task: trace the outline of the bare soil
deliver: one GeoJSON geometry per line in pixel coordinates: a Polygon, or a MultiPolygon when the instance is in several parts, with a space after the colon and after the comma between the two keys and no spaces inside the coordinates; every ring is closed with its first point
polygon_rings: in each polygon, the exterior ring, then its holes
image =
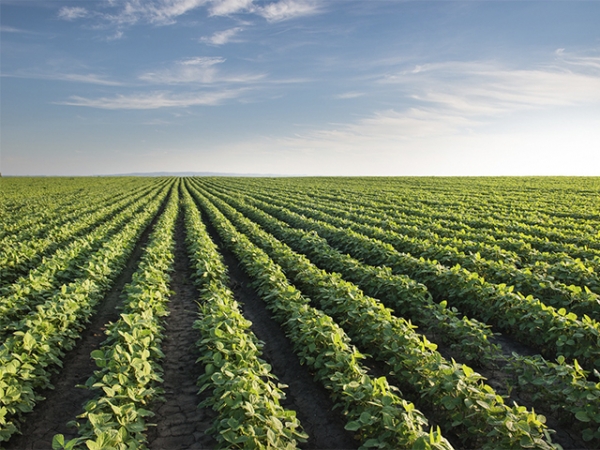
{"type": "Polygon", "coordinates": [[[206,391],[198,395],[197,379],[204,371],[203,367],[195,362],[199,356],[196,343],[201,337],[193,327],[193,323],[197,319],[199,294],[191,280],[191,268],[185,245],[185,233],[182,213],[176,224],[175,236],[174,269],[171,278],[170,288],[173,292],[169,304],[170,313],[165,322],[165,339],[160,346],[165,356],[162,362],[163,374],[164,401],[157,403],[153,409],[155,416],[149,420],[157,425],[148,430],[148,445],[150,449],[162,450],[171,449],[198,449],[215,448],[217,443],[211,436],[204,433],[214,422],[216,414],[211,408],[198,408],[198,404],[210,394],[206,391]]]}

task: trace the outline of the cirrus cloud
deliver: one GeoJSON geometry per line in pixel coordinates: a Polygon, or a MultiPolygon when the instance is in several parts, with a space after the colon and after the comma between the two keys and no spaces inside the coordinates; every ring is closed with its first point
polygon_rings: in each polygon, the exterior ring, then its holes
{"type": "Polygon", "coordinates": [[[208,37],[201,37],[200,41],[216,46],[223,45],[230,42],[237,42],[233,38],[242,30],[241,26],[229,29],[214,33],[214,34],[208,37]]]}
{"type": "MultiPolygon", "coordinates": [[[[206,7],[210,16],[228,16],[242,13],[259,15],[271,22],[276,22],[317,13],[320,9],[314,0],[281,0],[264,5],[256,5],[253,0],[115,0],[109,0],[108,5],[114,12],[106,12],[106,8],[94,11],[81,7],[62,7],[57,14],[60,19],[71,21],[84,18],[93,18],[114,26],[120,27],[129,26],[140,23],[149,23],[155,25],[170,25],[175,23],[179,17],[201,7],[206,7]]],[[[219,41],[226,40],[227,34],[235,32],[228,30],[220,35],[213,36],[216,45],[220,45],[219,41]]]]}
{"type": "Polygon", "coordinates": [[[172,67],[141,74],[138,78],[143,81],[154,84],[165,84],[169,85],[182,84],[211,84],[248,83],[255,82],[264,78],[265,74],[222,74],[216,66],[225,62],[225,58],[215,57],[192,57],[176,62],[172,67]]]}
{"type": "MultiPolygon", "coordinates": [[[[353,122],[335,124],[302,132],[279,143],[297,148],[340,148],[344,149],[375,148],[389,148],[409,142],[428,141],[434,139],[448,139],[458,136],[467,136],[519,114],[535,117],[537,113],[563,111],[569,108],[582,108],[600,105],[600,70],[598,58],[592,56],[578,57],[560,52],[564,62],[525,69],[514,69],[494,61],[453,61],[420,65],[380,76],[378,82],[391,94],[393,88],[399,90],[395,93],[404,98],[407,105],[373,112],[353,122]]],[[[346,93],[336,98],[352,98],[352,93],[346,93]]]]}
{"type": "Polygon", "coordinates": [[[55,103],[60,105],[77,106],[111,110],[147,110],[163,108],[183,108],[193,106],[213,106],[221,104],[225,100],[232,99],[237,97],[241,94],[241,90],[226,90],[222,91],[204,92],[178,94],[174,94],[170,92],[154,92],[125,95],[117,95],[112,97],[90,98],[78,96],[71,96],[67,101],[55,103]]]}
{"type": "Polygon", "coordinates": [[[287,0],[280,0],[280,1],[268,4],[263,7],[257,8],[256,12],[270,22],[275,22],[287,20],[292,18],[314,14],[319,11],[317,4],[311,1],[287,0]]]}
{"type": "Polygon", "coordinates": [[[88,15],[88,10],[82,7],[62,7],[58,13],[58,18],[65,20],[70,21],[89,16],[88,15]]]}

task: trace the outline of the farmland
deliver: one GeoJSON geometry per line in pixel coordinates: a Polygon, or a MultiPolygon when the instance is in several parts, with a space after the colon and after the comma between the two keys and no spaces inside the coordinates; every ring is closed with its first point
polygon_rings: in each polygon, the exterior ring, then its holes
{"type": "Polygon", "coordinates": [[[1,178],[0,279],[0,445],[9,448],[297,448],[600,448],[600,178],[121,178],[1,178]]]}

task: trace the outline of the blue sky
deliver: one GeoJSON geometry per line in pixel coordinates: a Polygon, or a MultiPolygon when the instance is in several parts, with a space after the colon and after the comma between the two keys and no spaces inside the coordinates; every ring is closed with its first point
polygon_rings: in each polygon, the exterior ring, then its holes
{"type": "Polygon", "coordinates": [[[301,175],[600,175],[600,1],[472,1],[155,0],[100,0],[74,1],[3,0],[1,6],[1,77],[0,170],[7,175],[84,175],[166,171],[197,171],[301,175]]]}

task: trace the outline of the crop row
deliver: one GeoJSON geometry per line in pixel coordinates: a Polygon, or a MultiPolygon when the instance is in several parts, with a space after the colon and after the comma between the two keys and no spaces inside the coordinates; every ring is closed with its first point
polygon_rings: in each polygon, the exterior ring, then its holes
{"type": "Polygon", "coordinates": [[[162,200],[167,193],[165,189],[162,198],[157,199],[144,213],[134,217],[88,261],[85,267],[86,277],[65,285],[60,290],[20,321],[15,328],[17,329],[0,347],[0,441],[6,440],[17,431],[18,423],[24,413],[31,411],[36,402],[40,400],[39,390],[51,387],[50,378],[53,372],[62,365],[61,359],[67,351],[74,347],[76,341],[93,311],[94,307],[105,295],[124,266],[140,235],[156,213],[162,200]]]}
{"type": "MultiPolygon", "coordinates": [[[[465,242],[455,237],[441,237],[427,228],[427,223],[419,220],[420,216],[407,218],[408,224],[401,225],[396,220],[399,212],[364,206],[356,207],[351,204],[342,205],[338,202],[321,200],[315,203],[313,198],[302,196],[291,196],[289,194],[278,197],[279,205],[283,206],[292,204],[295,212],[304,213],[308,207],[313,218],[329,221],[328,217],[335,217],[337,226],[352,227],[355,231],[368,234],[391,244],[400,251],[412,254],[414,256],[437,260],[444,265],[453,266],[457,264],[488,279],[492,283],[513,285],[517,291],[527,295],[532,294],[547,304],[558,308],[565,307],[580,315],[586,314],[595,319],[600,318],[599,296],[589,290],[600,291],[600,280],[592,267],[588,267],[582,262],[563,257],[560,261],[552,264],[539,260],[532,264],[519,269],[521,252],[508,254],[496,245],[492,246],[484,241],[486,234],[478,230],[465,242]],[[384,232],[374,235],[371,229],[364,230],[366,225],[381,228],[384,232]]],[[[262,200],[271,201],[267,196],[261,195],[262,200]]],[[[441,226],[436,221],[436,227],[441,226]]]]}
{"type": "MultiPolygon", "coordinates": [[[[463,312],[503,331],[528,344],[537,346],[546,356],[553,357],[561,355],[573,359],[578,359],[583,366],[590,368],[600,367],[600,325],[587,317],[580,319],[574,314],[545,305],[538,300],[512,292],[510,287],[488,283],[480,276],[459,267],[448,268],[433,261],[413,257],[395,250],[392,246],[381,241],[345,228],[336,227],[327,222],[300,215],[269,203],[253,199],[247,200],[278,218],[303,229],[316,231],[338,250],[347,253],[368,264],[389,266],[396,274],[405,274],[424,284],[437,300],[447,299],[450,305],[456,306],[463,312]]],[[[335,223],[335,218],[331,216],[330,221],[335,223]]]]}
{"type": "MultiPolygon", "coordinates": [[[[552,241],[573,243],[583,246],[591,238],[594,245],[593,236],[597,233],[592,221],[579,218],[573,218],[564,213],[558,221],[553,213],[545,213],[540,205],[527,206],[530,202],[524,202],[514,197],[512,204],[500,207],[500,203],[510,201],[511,193],[504,192],[498,196],[489,195],[475,196],[472,190],[468,198],[460,191],[449,203],[445,198],[449,196],[447,191],[435,192],[426,197],[412,192],[407,200],[406,192],[396,192],[392,189],[384,193],[379,183],[375,192],[361,189],[345,190],[341,195],[348,203],[364,204],[365,199],[377,204],[378,209],[396,211],[410,217],[421,217],[444,224],[462,224],[471,229],[496,230],[508,233],[525,233],[534,236],[544,236],[552,241]],[[459,209],[471,211],[466,217],[459,209]]],[[[340,193],[322,189],[314,189],[312,194],[317,196],[319,202],[325,198],[339,199],[340,193]]],[[[577,198],[582,198],[580,190],[577,198]]]]}
{"type": "Polygon", "coordinates": [[[137,181],[128,183],[124,180],[117,180],[111,183],[95,183],[88,180],[83,182],[83,186],[77,189],[69,190],[55,179],[53,183],[44,185],[35,198],[27,197],[31,190],[30,184],[35,184],[34,180],[28,179],[29,183],[20,189],[13,208],[4,204],[7,215],[0,228],[0,242],[5,242],[5,239],[11,240],[16,238],[17,242],[41,236],[51,230],[76,220],[80,214],[87,214],[96,210],[98,206],[112,204],[137,194],[142,191],[158,187],[170,182],[166,179],[160,183],[154,183],[137,181]],[[53,196],[49,191],[52,186],[56,191],[53,196]]]}
{"type": "MultiPolygon", "coordinates": [[[[494,259],[507,258],[510,263],[521,260],[532,272],[555,278],[568,285],[587,286],[593,290],[598,287],[600,267],[600,252],[594,249],[577,247],[572,244],[551,241],[546,237],[536,237],[525,233],[503,232],[497,227],[489,229],[471,227],[462,220],[472,214],[473,207],[468,208],[469,214],[449,219],[446,213],[439,214],[439,210],[431,210],[426,214],[421,210],[414,211],[411,206],[407,212],[401,206],[405,201],[401,198],[394,197],[394,203],[382,202],[380,194],[370,200],[364,192],[357,196],[355,192],[344,192],[342,206],[339,202],[340,196],[330,192],[310,195],[294,193],[281,189],[276,192],[280,198],[287,198],[288,203],[298,204],[303,202],[316,207],[335,206],[345,215],[350,209],[364,217],[371,215],[385,222],[383,228],[391,228],[421,239],[437,239],[442,244],[458,245],[463,252],[478,252],[485,257],[494,259]]],[[[260,187],[255,192],[265,192],[260,187]]],[[[415,200],[411,194],[411,202],[415,200]]],[[[244,186],[246,192],[249,186],[244,186]]],[[[226,184],[230,187],[231,181],[226,184]]]]}
{"type": "MultiPolygon", "coordinates": [[[[382,230],[381,225],[387,225],[386,221],[373,218],[363,214],[350,213],[339,208],[325,208],[320,205],[310,211],[312,216],[319,219],[328,221],[333,225],[341,227],[347,227],[361,233],[390,244],[400,252],[409,253],[414,256],[437,261],[446,266],[453,266],[458,265],[470,271],[485,277],[491,283],[512,285],[516,291],[526,295],[533,295],[540,299],[544,304],[560,308],[565,308],[581,316],[585,314],[597,321],[600,317],[600,296],[593,293],[588,289],[575,286],[568,286],[545,276],[527,269],[521,270],[511,264],[483,258],[477,254],[465,254],[452,245],[439,245],[427,239],[412,238],[396,232],[393,224],[382,230]],[[336,218],[332,222],[331,217],[336,218]],[[347,219],[342,218],[343,214],[347,219]]],[[[294,208],[297,212],[306,213],[306,209],[295,204],[294,208]]]]}
{"type": "Polygon", "coordinates": [[[367,375],[366,370],[359,361],[364,357],[350,343],[348,336],[330,317],[308,305],[310,301],[291,285],[281,270],[265,253],[250,242],[246,236],[238,232],[224,216],[204,197],[192,188],[192,194],[217,230],[223,241],[237,257],[244,269],[253,280],[253,285],[283,328],[300,360],[315,371],[315,376],[330,392],[332,397],[347,418],[347,429],[353,431],[363,443],[363,447],[420,448],[450,448],[448,443],[438,431],[425,432],[423,428],[427,425],[426,419],[414,406],[394,394],[385,377],[374,379],[367,375]]]}
{"type": "MultiPolygon", "coordinates": [[[[571,302],[597,303],[598,296],[591,295],[583,288],[569,285],[576,283],[596,290],[600,289],[600,281],[592,267],[586,267],[585,263],[562,257],[558,263],[550,264],[543,259],[543,255],[536,251],[534,263],[526,265],[520,270],[522,250],[518,253],[511,252],[515,257],[511,258],[496,245],[492,246],[482,240],[488,235],[480,229],[468,236],[469,240],[465,243],[454,236],[443,238],[428,229],[427,224],[412,216],[406,225],[399,224],[396,219],[399,214],[395,211],[389,211],[384,214],[376,208],[359,208],[355,209],[326,202],[320,202],[316,205],[312,202],[295,200],[294,205],[312,206],[326,214],[348,219],[355,222],[384,228],[388,234],[390,243],[398,249],[412,254],[438,260],[445,265],[459,264],[469,270],[477,272],[495,283],[506,283],[514,285],[517,290],[525,294],[533,294],[553,306],[568,306],[571,302]],[[555,279],[563,279],[568,285],[555,279]]],[[[583,308],[581,313],[598,314],[596,310],[590,313],[583,308]]],[[[528,259],[534,258],[530,251],[528,259]]],[[[436,221],[436,232],[440,225],[436,221]]],[[[556,261],[555,254],[550,261],[556,261]]]]}
{"type": "Polygon", "coordinates": [[[420,402],[433,412],[442,428],[461,436],[468,447],[509,447],[517,445],[550,448],[545,439],[543,419],[521,407],[508,407],[492,388],[482,383],[482,377],[467,366],[446,361],[425,338],[415,333],[412,324],[395,316],[375,299],[365,296],[355,285],[315,267],[308,259],[294,252],[287,246],[261,230],[228,205],[211,196],[227,216],[246,235],[270,255],[300,289],[308,295],[326,313],[330,314],[349,334],[352,340],[387,365],[401,384],[414,392],[420,402]]]}
{"type": "Polygon", "coordinates": [[[489,341],[492,336],[489,326],[475,320],[470,320],[466,317],[460,318],[456,310],[434,302],[426,287],[404,275],[394,275],[388,267],[380,267],[368,266],[353,258],[336,250],[315,232],[307,232],[291,227],[286,223],[277,219],[229,194],[225,200],[237,210],[258,224],[275,237],[296,251],[309,257],[311,261],[328,271],[340,273],[345,279],[358,285],[369,295],[379,299],[403,317],[407,317],[418,326],[426,329],[432,335],[439,336],[440,340],[450,343],[452,348],[466,361],[482,364],[486,361],[492,362],[497,356],[498,348],[489,341]]]}
{"type": "Polygon", "coordinates": [[[152,187],[134,195],[126,197],[112,204],[96,206],[90,212],[80,211],[75,218],[68,219],[53,228],[44,232],[43,236],[37,237],[16,235],[10,239],[6,239],[2,246],[3,251],[0,255],[0,279],[2,279],[0,286],[6,286],[42,262],[42,258],[64,245],[74,238],[84,236],[92,231],[97,224],[109,220],[136,200],[146,197],[151,192],[161,188],[152,187]]]}
{"type": "Polygon", "coordinates": [[[269,365],[260,358],[262,345],[250,329],[251,323],[243,317],[239,307],[227,285],[228,281],[227,270],[215,245],[210,238],[190,195],[186,190],[182,196],[185,211],[186,239],[192,265],[194,281],[200,292],[200,307],[199,318],[193,326],[202,334],[198,344],[201,356],[199,360],[204,365],[205,373],[198,381],[201,391],[208,389],[213,393],[201,406],[209,406],[219,413],[216,421],[208,433],[213,433],[223,448],[270,448],[274,449],[295,448],[297,440],[302,441],[306,438],[294,411],[284,409],[279,402],[286,396],[272,374],[269,365]]]}
{"type": "Polygon", "coordinates": [[[571,417],[571,423],[579,424],[577,427],[586,441],[600,438],[600,410],[597,406],[600,401],[600,383],[586,380],[588,374],[576,362],[569,364],[561,357],[555,364],[540,357],[506,357],[498,353],[496,346],[491,346],[488,340],[488,334],[484,334],[476,321],[471,321],[465,318],[458,322],[454,316],[448,317],[448,310],[442,305],[429,306],[432,302],[424,286],[413,281],[404,276],[392,275],[388,268],[366,266],[332,248],[314,232],[309,233],[293,228],[256,208],[235,199],[229,194],[225,199],[237,209],[256,221],[268,231],[328,270],[339,272],[350,281],[354,281],[368,293],[383,300],[402,314],[420,325],[424,324],[431,332],[431,323],[436,322],[435,331],[442,341],[464,343],[462,355],[466,359],[477,357],[486,348],[484,365],[502,361],[509,364],[505,368],[521,392],[530,396],[532,402],[546,407],[550,404],[558,417],[571,417]],[[440,330],[440,325],[449,328],[440,330]]]}
{"type": "MultiPolygon", "coordinates": [[[[585,261],[575,260],[565,253],[554,250],[552,254],[535,250],[523,241],[513,242],[509,248],[514,258],[501,258],[507,252],[499,247],[502,241],[489,241],[489,233],[485,230],[477,229],[468,234],[463,230],[458,233],[448,234],[447,229],[437,222],[433,231],[426,222],[414,217],[406,218],[403,225],[395,218],[399,215],[394,211],[388,213],[384,216],[376,209],[348,211],[343,208],[327,208],[329,212],[354,221],[360,213],[361,222],[377,226],[381,226],[396,234],[393,245],[398,245],[398,248],[411,253],[437,259],[444,264],[459,264],[468,269],[477,272],[496,283],[506,282],[514,285],[522,293],[535,295],[554,306],[562,302],[561,306],[565,306],[572,302],[597,301],[597,296],[588,296],[585,287],[600,293],[600,280],[594,268],[600,268],[600,260],[594,252],[590,254],[590,249],[584,250],[584,256],[589,256],[585,261]],[[397,234],[410,234],[414,239],[408,239],[397,234]],[[448,237],[439,236],[432,231],[448,235],[448,237]],[[483,257],[472,256],[468,253],[479,254],[483,257]],[[460,238],[469,240],[464,242],[460,238]]],[[[581,253],[576,254],[581,257],[581,253]]]]}
{"type": "Polygon", "coordinates": [[[174,226],[178,213],[178,189],[174,186],[163,213],[155,225],[131,282],[124,289],[125,298],[119,320],[107,326],[107,338],[100,349],[94,350],[91,355],[98,368],[86,383],[87,388],[99,391],[100,395],[86,403],[78,424],[80,437],[64,443],[63,435],[56,435],[53,443],[68,448],[88,448],[89,450],[143,448],[145,442],[146,418],[153,414],[148,408],[152,400],[162,393],[160,387],[162,370],[159,362],[163,355],[160,346],[163,336],[162,320],[168,313],[167,303],[170,294],[169,285],[174,256],[174,226]]]}
{"type": "MultiPolygon", "coordinates": [[[[64,249],[60,249],[50,258],[45,261],[29,273],[27,277],[20,278],[16,283],[1,290],[7,293],[0,298],[0,342],[13,331],[16,325],[22,317],[31,311],[39,304],[50,298],[61,285],[86,277],[85,264],[100,247],[120,230],[134,216],[141,213],[152,204],[152,197],[138,200],[110,220],[100,225],[87,235],[74,241],[64,249]]],[[[158,192],[154,197],[159,196],[158,192]]]]}
{"type": "MultiPolygon", "coordinates": [[[[88,182],[82,184],[87,184],[90,189],[76,188],[72,185],[72,189],[66,188],[65,184],[56,180],[26,179],[3,180],[0,192],[0,209],[7,218],[0,223],[0,240],[8,235],[25,230],[32,224],[42,225],[45,220],[53,220],[57,211],[69,211],[77,197],[84,197],[96,190],[96,186],[88,182]]],[[[103,186],[108,195],[103,198],[107,199],[114,195],[120,195],[118,186],[112,182],[103,186]]]]}
{"type": "Polygon", "coordinates": [[[199,406],[211,407],[219,414],[210,431],[223,448],[294,448],[307,438],[294,411],[283,408],[284,390],[261,355],[262,344],[253,334],[230,290],[226,267],[201,218],[208,218],[223,244],[233,253],[292,345],[295,353],[326,389],[362,448],[451,448],[450,441],[466,448],[553,448],[545,420],[530,408],[542,406],[592,444],[600,442],[600,373],[584,370],[600,368],[600,325],[596,320],[598,295],[555,280],[575,280],[595,290],[597,249],[583,246],[592,236],[597,219],[581,197],[572,215],[559,205],[560,216],[552,217],[553,204],[539,194],[534,205],[516,204],[517,194],[474,193],[473,199],[451,191],[451,183],[402,199],[408,191],[393,180],[384,182],[329,180],[309,186],[304,180],[158,180],[151,183],[133,182],[104,183],[102,192],[90,183],[60,181],[64,188],[50,187],[44,197],[42,182],[24,193],[20,204],[17,191],[10,191],[2,210],[14,212],[0,235],[0,244],[31,240],[11,256],[18,264],[0,265],[12,283],[1,288],[0,307],[0,441],[8,440],[51,382],[53,376],[110,287],[161,204],[167,204],[155,227],[126,295],[120,320],[107,326],[107,340],[91,355],[99,367],[86,385],[100,395],[87,403],[79,420],[80,436],[66,443],[63,435],[54,436],[54,448],[143,448],[153,402],[160,397],[163,320],[168,313],[169,275],[173,262],[175,221],[183,214],[187,248],[199,296],[199,316],[194,326],[202,336],[197,343],[204,372],[197,384],[212,395],[199,406]],[[510,406],[466,363],[501,371],[529,407],[510,406]],[[503,355],[491,338],[495,329],[537,348],[543,356],[503,355]],[[444,360],[433,341],[450,345],[459,362],[444,360]],[[470,205],[477,209],[471,216],[457,212],[470,205]],[[46,206],[39,221],[34,210],[46,206]],[[549,249],[569,252],[557,254],[543,253],[549,249]],[[418,335],[412,322],[428,335],[418,335]],[[548,208],[536,216],[536,207],[548,208]]]}

